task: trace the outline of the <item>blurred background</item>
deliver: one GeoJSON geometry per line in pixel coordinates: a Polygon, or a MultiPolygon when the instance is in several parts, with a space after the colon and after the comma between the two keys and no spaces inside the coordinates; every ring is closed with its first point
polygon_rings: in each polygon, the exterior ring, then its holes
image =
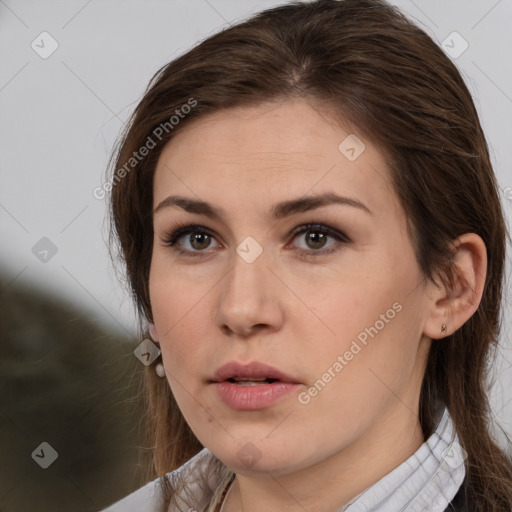
{"type": "MultiPolygon", "coordinates": [[[[0,0],[0,390],[1,394],[0,427],[0,512],[97,511],[145,483],[142,460],[147,450],[143,445],[141,379],[144,367],[133,353],[139,342],[131,298],[118,276],[120,267],[111,263],[108,251],[104,200],[96,191],[105,181],[104,173],[115,138],[142,95],[149,79],[160,67],[212,33],[255,12],[286,2],[257,0],[0,0]]],[[[512,217],[512,159],[510,148],[512,109],[512,60],[507,56],[512,45],[512,2],[508,0],[402,0],[393,2],[439,42],[460,69],[474,97],[488,139],[509,225],[512,217]]],[[[508,433],[512,434],[512,293],[505,298],[503,333],[491,394],[494,417],[508,433]]],[[[507,279],[510,286],[510,248],[507,279]]]]}

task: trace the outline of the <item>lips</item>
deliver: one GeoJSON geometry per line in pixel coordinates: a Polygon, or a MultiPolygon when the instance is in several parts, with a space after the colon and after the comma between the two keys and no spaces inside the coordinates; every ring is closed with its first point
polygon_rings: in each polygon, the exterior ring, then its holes
{"type": "Polygon", "coordinates": [[[259,362],[252,362],[246,365],[243,365],[235,361],[233,361],[221,366],[215,373],[212,382],[222,382],[226,381],[238,383],[249,382],[257,383],[258,382],[264,382],[271,383],[277,381],[288,383],[298,383],[294,378],[269,365],[259,362]]]}
{"type": "Polygon", "coordinates": [[[219,368],[216,372],[213,379],[209,381],[215,389],[220,400],[226,405],[232,409],[240,411],[256,411],[265,409],[275,405],[298,389],[300,384],[292,377],[271,366],[256,361],[246,365],[235,362],[231,362],[219,368]]]}

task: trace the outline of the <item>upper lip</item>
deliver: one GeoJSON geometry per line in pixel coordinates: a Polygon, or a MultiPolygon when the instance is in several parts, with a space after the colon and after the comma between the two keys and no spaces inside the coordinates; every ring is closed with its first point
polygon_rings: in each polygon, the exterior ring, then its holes
{"type": "Polygon", "coordinates": [[[217,369],[212,380],[214,382],[222,382],[234,377],[239,380],[254,378],[266,378],[278,380],[282,382],[296,383],[297,382],[294,378],[267,364],[257,361],[251,362],[245,365],[235,361],[231,361],[217,369]]]}

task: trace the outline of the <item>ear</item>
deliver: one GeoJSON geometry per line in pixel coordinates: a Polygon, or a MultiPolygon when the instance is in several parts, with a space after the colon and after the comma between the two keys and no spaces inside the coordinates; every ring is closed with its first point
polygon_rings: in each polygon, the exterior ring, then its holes
{"type": "Polygon", "coordinates": [[[154,324],[150,322],[149,327],[149,333],[154,342],[159,342],[158,333],[154,324]]]}
{"type": "Polygon", "coordinates": [[[487,250],[481,237],[474,233],[467,233],[457,238],[453,243],[455,252],[453,260],[456,271],[453,284],[449,289],[441,283],[437,287],[432,283],[430,295],[432,300],[430,311],[424,326],[424,334],[432,339],[440,339],[452,334],[457,330],[472,316],[479,306],[482,296],[485,283],[487,268],[487,250]],[[446,331],[443,333],[443,325],[446,325],[446,331]]]}

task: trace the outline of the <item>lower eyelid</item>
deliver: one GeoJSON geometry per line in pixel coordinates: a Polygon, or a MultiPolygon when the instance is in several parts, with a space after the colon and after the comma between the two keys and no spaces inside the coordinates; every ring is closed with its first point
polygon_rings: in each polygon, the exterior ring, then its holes
{"type": "Polygon", "coordinates": [[[295,248],[300,258],[311,258],[325,256],[336,252],[342,249],[342,246],[347,245],[347,242],[340,241],[336,241],[336,242],[330,245],[325,248],[315,250],[313,249],[309,250],[300,248],[295,248]]]}

